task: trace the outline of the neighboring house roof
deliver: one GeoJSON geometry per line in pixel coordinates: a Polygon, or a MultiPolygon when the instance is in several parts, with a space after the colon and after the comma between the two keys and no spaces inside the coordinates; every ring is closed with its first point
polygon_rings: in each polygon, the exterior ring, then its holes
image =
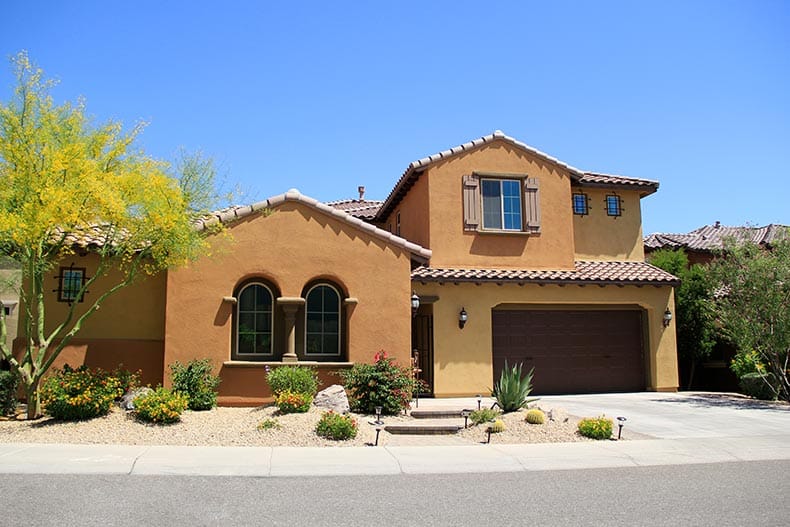
{"type": "Polygon", "coordinates": [[[412,272],[412,280],[423,282],[455,283],[466,282],[480,283],[485,282],[505,282],[551,284],[635,285],[678,285],[679,281],[677,277],[648,263],[635,261],[576,261],[574,270],[486,269],[443,269],[420,266],[412,272]]]}
{"type": "Polygon", "coordinates": [[[741,242],[748,242],[769,246],[777,240],[787,238],[789,226],[772,224],[761,227],[748,227],[744,226],[734,227],[721,226],[718,221],[713,225],[707,225],[685,234],[654,233],[644,238],[644,246],[651,251],[663,248],[674,249],[680,248],[704,252],[712,252],[722,249],[725,240],[732,239],[741,242]]]}
{"type": "Polygon", "coordinates": [[[331,207],[345,212],[355,217],[368,221],[373,220],[381,206],[384,202],[380,200],[350,199],[345,199],[328,202],[325,204],[331,207]]]}
{"type": "Polygon", "coordinates": [[[382,229],[376,227],[339,209],[320,202],[302,194],[297,189],[292,189],[287,192],[247,206],[236,206],[213,214],[209,217],[198,222],[197,228],[201,230],[218,222],[223,223],[229,223],[263,210],[274,208],[288,201],[299,202],[324,214],[355,227],[360,230],[401,248],[409,252],[418,259],[426,261],[431,258],[431,251],[382,229]]]}
{"type": "Polygon", "coordinates": [[[498,140],[504,141],[516,147],[563,168],[569,171],[574,181],[578,184],[584,186],[594,186],[610,188],[638,188],[643,190],[643,196],[655,192],[660,184],[656,181],[582,171],[572,166],[505,134],[498,130],[491,134],[410,163],[397,183],[378,211],[377,220],[382,221],[400,201],[414,184],[422,172],[431,165],[498,140]]]}

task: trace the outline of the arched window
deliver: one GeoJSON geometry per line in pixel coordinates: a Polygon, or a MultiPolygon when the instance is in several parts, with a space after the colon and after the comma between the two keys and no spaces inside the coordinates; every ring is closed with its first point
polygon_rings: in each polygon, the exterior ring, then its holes
{"type": "Polygon", "coordinates": [[[252,282],[244,285],[237,294],[236,331],[235,355],[241,358],[251,359],[256,356],[273,354],[272,338],[273,334],[273,295],[269,287],[259,282],[252,282]]]}
{"type": "Polygon", "coordinates": [[[306,320],[305,355],[336,356],[341,355],[341,297],[337,289],[330,285],[323,283],[312,286],[307,293],[305,314],[306,320]]]}

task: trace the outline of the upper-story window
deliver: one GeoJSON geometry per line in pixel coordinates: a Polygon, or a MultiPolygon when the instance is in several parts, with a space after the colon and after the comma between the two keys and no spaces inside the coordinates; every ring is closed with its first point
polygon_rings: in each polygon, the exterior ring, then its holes
{"type": "Polygon", "coordinates": [[[608,216],[618,217],[622,215],[622,201],[619,195],[611,194],[613,195],[607,195],[605,199],[606,210],[608,216]]]}
{"type": "Polygon", "coordinates": [[[79,294],[86,279],[86,268],[77,268],[72,266],[70,267],[61,267],[58,277],[58,302],[66,302],[70,304],[75,301],[79,302],[83,302],[83,296],[79,294]]]}
{"type": "Polygon", "coordinates": [[[519,174],[474,173],[463,177],[463,201],[464,231],[515,232],[540,233],[539,179],[519,174]]]}
{"type": "Polygon", "coordinates": [[[522,227],[522,215],[521,184],[520,180],[502,179],[482,179],[482,188],[483,229],[494,229],[520,231],[522,227]]]}
{"type": "Polygon", "coordinates": [[[402,235],[401,234],[401,215],[399,210],[396,215],[396,230],[395,234],[398,236],[402,235]]]}
{"type": "Polygon", "coordinates": [[[576,215],[589,215],[589,202],[587,194],[581,193],[574,193],[572,196],[572,201],[573,213],[576,215]]]}

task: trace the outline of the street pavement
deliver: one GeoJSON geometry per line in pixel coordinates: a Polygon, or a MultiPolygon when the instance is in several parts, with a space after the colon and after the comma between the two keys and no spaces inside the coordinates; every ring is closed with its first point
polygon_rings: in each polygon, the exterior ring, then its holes
{"type": "MultiPolygon", "coordinates": [[[[627,418],[623,434],[626,439],[631,431],[655,438],[639,440],[530,444],[497,444],[494,436],[491,444],[456,446],[402,446],[307,448],[285,447],[201,447],[0,443],[0,474],[101,474],[270,477],[308,476],[483,473],[488,472],[518,472],[695,464],[745,461],[790,460],[790,406],[774,403],[764,403],[729,395],[702,393],[634,393],[543,397],[538,404],[544,408],[561,407],[576,416],[622,416],[627,418]]],[[[421,401],[421,406],[477,407],[475,399],[442,399],[421,401]]]]}

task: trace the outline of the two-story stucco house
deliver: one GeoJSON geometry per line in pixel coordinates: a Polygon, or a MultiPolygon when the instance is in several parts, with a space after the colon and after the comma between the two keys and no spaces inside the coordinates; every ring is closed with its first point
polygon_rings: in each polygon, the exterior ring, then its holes
{"type": "MultiPolygon", "coordinates": [[[[416,349],[423,378],[435,397],[488,393],[506,360],[534,369],[535,393],[578,393],[604,391],[677,390],[678,381],[674,326],[665,314],[674,312],[672,276],[644,262],[640,199],[658,190],[657,182],[581,171],[497,132],[410,164],[385,201],[345,200],[323,204],[292,190],[255,205],[224,211],[211,220],[224,222],[231,236],[213,236],[211,254],[187,268],[167,272],[118,293],[94,316],[58,362],[143,368],[145,382],[167,382],[168,363],[209,356],[222,376],[220,404],[257,404],[270,398],[264,378],[265,367],[285,362],[313,364],[328,382],[337,370],[372,358],[382,348],[406,365],[416,349]]],[[[69,285],[56,283],[75,272],[90,273],[91,255],[69,261],[51,277],[59,292],[69,285]]],[[[47,300],[55,320],[60,293],[47,300]]]]}

